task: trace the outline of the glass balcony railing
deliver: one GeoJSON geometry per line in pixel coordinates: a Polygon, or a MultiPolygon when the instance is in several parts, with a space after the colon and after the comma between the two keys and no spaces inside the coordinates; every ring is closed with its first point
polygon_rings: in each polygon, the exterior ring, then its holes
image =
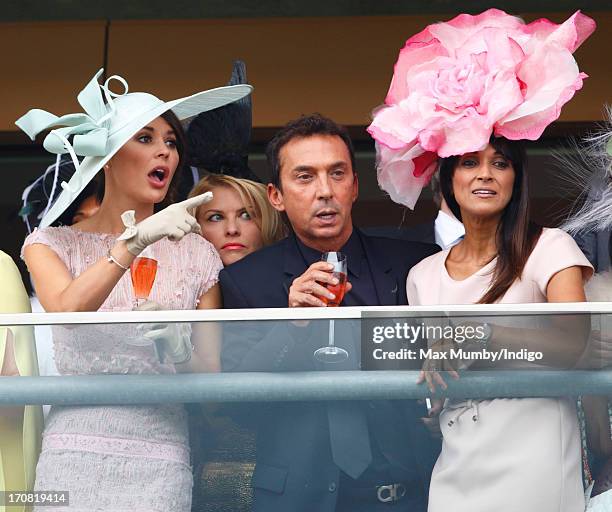
{"type": "MultiPolygon", "coordinates": [[[[286,455],[288,468],[296,446],[287,441],[285,454],[280,436],[292,432],[315,451],[320,440],[334,438],[326,411],[345,403],[366,411],[368,425],[390,420],[381,404],[407,404],[412,423],[427,415],[434,398],[448,399],[447,405],[527,397],[557,397],[574,405],[582,395],[612,396],[612,303],[542,304],[476,306],[329,308],[98,313],[0,314],[0,334],[34,327],[41,376],[0,377],[0,414],[25,404],[53,406],[47,416],[42,450],[52,450],[62,435],[108,436],[113,425],[91,427],[78,419],[82,411],[134,423],[120,426],[121,436],[155,443],[160,431],[146,430],[156,422],[155,413],[162,410],[168,429],[189,430],[191,451],[185,455],[194,472],[193,511],[249,511],[255,493],[284,493],[292,478],[278,461],[286,455]],[[448,388],[431,391],[426,383],[416,383],[422,368],[430,375],[439,370],[448,388]],[[277,461],[274,476],[265,463],[272,459],[277,461]],[[190,361],[173,365],[178,354],[190,361]],[[443,370],[456,369],[458,380],[443,370]]],[[[371,433],[369,440],[379,457],[387,451],[384,442],[371,433]]],[[[311,485],[318,485],[321,475],[313,475],[311,485]]],[[[434,438],[432,450],[439,450],[439,441],[434,438]]],[[[333,492],[331,480],[326,492],[333,492]]]]}

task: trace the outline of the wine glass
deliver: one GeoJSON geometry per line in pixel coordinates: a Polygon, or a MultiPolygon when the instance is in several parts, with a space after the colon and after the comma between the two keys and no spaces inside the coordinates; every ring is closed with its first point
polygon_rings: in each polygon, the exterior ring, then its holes
{"type": "MultiPolygon", "coordinates": [[[[157,271],[158,264],[152,253],[151,249],[148,246],[140,255],[135,258],[130,266],[130,274],[135,297],[134,310],[143,304],[147,301],[154,283],[157,271]]],[[[140,347],[147,347],[152,345],[154,350],[156,359],[162,362],[161,351],[157,345],[143,335],[146,330],[147,324],[141,324],[136,327],[136,336],[127,336],[125,342],[129,345],[140,347]]],[[[144,310],[154,310],[155,305],[150,303],[151,308],[144,308],[144,310]]]]}
{"type": "MultiPolygon", "coordinates": [[[[330,284],[326,285],[326,288],[335,295],[334,299],[329,299],[326,297],[318,297],[330,307],[338,307],[342,301],[346,290],[347,274],[347,260],[345,255],[340,252],[326,252],[321,256],[321,261],[325,261],[333,265],[332,275],[339,281],[336,285],[330,284]]],[[[348,358],[348,353],[345,349],[335,346],[334,337],[335,319],[330,319],[328,346],[317,349],[314,353],[314,357],[321,362],[333,363],[342,361],[348,358]]]]}
{"type": "Polygon", "coordinates": [[[147,301],[155,280],[157,269],[157,261],[153,256],[151,251],[147,248],[137,257],[133,261],[130,267],[130,272],[135,298],[135,309],[139,306],[141,301],[147,301]]]}

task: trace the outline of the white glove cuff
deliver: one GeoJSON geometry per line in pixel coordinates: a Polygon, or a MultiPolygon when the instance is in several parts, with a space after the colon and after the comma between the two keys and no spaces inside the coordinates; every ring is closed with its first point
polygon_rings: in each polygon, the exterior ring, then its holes
{"type": "Polygon", "coordinates": [[[136,256],[143,250],[135,245],[135,238],[138,233],[138,229],[136,224],[135,211],[133,210],[129,210],[121,213],[121,219],[123,223],[126,228],[124,232],[119,236],[117,240],[123,240],[127,241],[127,247],[130,252],[136,256]]]}

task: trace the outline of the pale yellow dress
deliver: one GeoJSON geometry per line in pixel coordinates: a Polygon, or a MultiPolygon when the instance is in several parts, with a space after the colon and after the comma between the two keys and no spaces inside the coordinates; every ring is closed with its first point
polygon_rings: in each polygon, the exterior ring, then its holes
{"type": "MultiPolygon", "coordinates": [[[[43,419],[41,406],[26,406],[22,417],[13,418],[0,414],[0,491],[13,490],[31,490],[34,484],[36,464],[39,452],[43,419]]],[[[31,311],[29,299],[16,266],[8,255],[0,250],[0,313],[22,313],[31,311]]],[[[38,375],[33,326],[0,326],[0,368],[3,368],[7,337],[13,336],[16,364],[20,375],[38,375]]],[[[23,507],[6,507],[6,512],[23,512],[23,507]]],[[[0,506],[0,512],[5,512],[5,506],[0,506]]]]}
{"type": "MultiPolygon", "coordinates": [[[[447,403],[439,418],[443,439],[442,451],[432,471],[428,512],[584,512],[584,499],[581,472],[581,449],[575,402],[572,398],[500,398],[488,400],[473,400],[447,403]]],[[[559,271],[572,266],[582,266],[585,280],[592,275],[592,267],[571,237],[561,230],[545,228],[525,266],[522,279],[516,281],[501,299],[499,303],[546,303],[546,287],[551,277],[559,271]]],[[[489,286],[495,264],[495,260],[464,280],[453,280],[446,270],[445,263],[449,249],[427,258],[411,269],[407,281],[408,302],[412,305],[470,304],[477,302],[489,286]]]]}

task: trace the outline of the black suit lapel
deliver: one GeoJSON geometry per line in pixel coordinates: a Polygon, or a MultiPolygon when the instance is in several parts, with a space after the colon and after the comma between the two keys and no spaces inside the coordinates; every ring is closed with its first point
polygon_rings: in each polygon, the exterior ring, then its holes
{"type": "Polygon", "coordinates": [[[377,248],[372,238],[366,236],[357,228],[369,266],[380,306],[391,305],[398,305],[400,293],[398,280],[393,271],[392,266],[384,252],[377,248]]]}
{"type": "Polygon", "coordinates": [[[423,242],[427,243],[436,244],[435,235],[435,222],[432,222],[428,224],[428,229],[426,235],[422,241],[423,242]]]}
{"type": "Polygon", "coordinates": [[[304,260],[297,246],[295,239],[295,235],[290,235],[285,240],[283,251],[283,265],[284,267],[283,288],[286,298],[288,298],[289,290],[293,282],[293,280],[303,274],[306,269],[304,260]]]}

